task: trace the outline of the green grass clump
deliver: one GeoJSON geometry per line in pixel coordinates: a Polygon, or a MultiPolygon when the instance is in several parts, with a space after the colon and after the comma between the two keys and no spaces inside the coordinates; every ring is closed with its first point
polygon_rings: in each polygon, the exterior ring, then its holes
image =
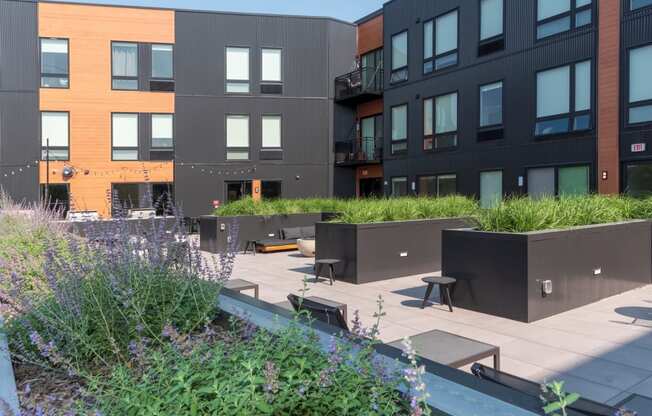
{"type": "Polygon", "coordinates": [[[572,227],[615,222],[637,219],[643,219],[652,218],[652,199],[640,200],[627,197],[620,197],[593,195],[586,196],[564,197],[559,198],[547,197],[535,200],[525,197],[508,198],[493,209],[481,210],[476,218],[478,229],[485,231],[504,232],[527,232],[552,229],[563,229],[572,227]]]}
{"type": "Polygon", "coordinates": [[[373,223],[380,222],[439,218],[466,217],[474,215],[478,209],[478,203],[472,199],[460,196],[449,196],[440,198],[412,197],[381,199],[353,199],[349,200],[312,198],[308,199],[282,199],[256,202],[249,198],[227,204],[215,211],[215,215],[224,216],[259,215],[280,215],[287,214],[328,212],[337,213],[337,217],[334,221],[346,223],[373,223]]]}

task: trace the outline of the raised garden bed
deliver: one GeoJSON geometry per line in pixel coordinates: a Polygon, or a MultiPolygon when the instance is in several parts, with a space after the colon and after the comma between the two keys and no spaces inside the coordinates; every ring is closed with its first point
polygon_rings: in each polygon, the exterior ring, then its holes
{"type": "Polygon", "coordinates": [[[471,229],[444,230],[442,237],[442,274],[456,278],[458,282],[453,292],[453,300],[455,305],[463,308],[525,322],[531,322],[582,306],[648,284],[652,283],[651,246],[652,229],[650,222],[645,220],[621,222],[584,226],[560,230],[550,230],[527,232],[488,232],[471,229]],[[546,294],[543,287],[549,281],[552,293],[546,294]]]}
{"type": "Polygon", "coordinates": [[[262,216],[264,215],[220,216],[201,216],[200,221],[200,250],[217,253],[227,250],[228,245],[232,238],[237,234],[237,250],[244,250],[247,240],[260,240],[272,238],[279,238],[279,230],[283,228],[313,226],[320,221],[326,221],[332,218],[334,214],[324,213],[306,213],[304,214],[285,214],[262,216]]]}
{"type": "MultiPolygon", "coordinates": [[[[463,218],[447,218],[407,221],[398,221],[363,224],[329,223],[321,222],[316,224],[316,259],[337,259],[341,262],[335,266],[336,279],[358,284],[366,283],[411,275],[438,271],[441,267],[441,238],[443,229],[468,227],[471,220],[463,218]]],[[[324,267],[323,273],[327,273],[324,267]]]]}

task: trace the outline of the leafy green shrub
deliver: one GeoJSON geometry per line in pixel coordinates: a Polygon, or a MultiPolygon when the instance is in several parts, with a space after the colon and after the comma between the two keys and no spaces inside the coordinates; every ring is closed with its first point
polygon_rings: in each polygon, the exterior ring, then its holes
{"type": "Polygon", "coordinates": [[[535,200],[524,197],[508,198],[494,208],[480,211],[476,217],[478,228],[484,231],[507,232],[526,232],[551,229],[563,229],[578,226],[616,222],[634,219],[643,219],[652,218],[652,199],[638,200],[622,196],[618,197],[610,196],[590,195],[585,196],[554,198],[548,197],[535,200]]]}
{"type": "Polygon", "coordinates": [[[254,201],[248,198],[227,204],[217,209],[214,215],[227,216],[250,215],[273,215],[303,213],[316,213],[325,212],[338,213],[334,221],[348,223],[371,223],[389,221],[458,217],[474,215],[478,207],[477,203],[472,199],[460,196],[452,196],[440,198],[414,197],[379,199],[360,199],[352,200],[330,199],[283,199],[264,201],[254,201]]]}

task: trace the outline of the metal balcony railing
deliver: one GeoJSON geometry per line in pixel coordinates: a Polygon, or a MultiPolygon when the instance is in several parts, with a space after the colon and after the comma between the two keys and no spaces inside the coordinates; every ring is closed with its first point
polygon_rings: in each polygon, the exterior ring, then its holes
{"type": "Polygon", "coordinates": [[[382,95],[383,87],[383,69],[380,67],[364,67],[340,76],[335,79],[335,101],[359,100],[376,98],[382,95]]]}
{"type": "Polygon", "coordinates": [[[351,165],[355,165],[381,163],[383,155],[382,150],[382,146],[383,142],[382,138],[376,137],[365,137],[363,138],[351,139],[335,142],[335,164],[340,166],[351,165]]]}

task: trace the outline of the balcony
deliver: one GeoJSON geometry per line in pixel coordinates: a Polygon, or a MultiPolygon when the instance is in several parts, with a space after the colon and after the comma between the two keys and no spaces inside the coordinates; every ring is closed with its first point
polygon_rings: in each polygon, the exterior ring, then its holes
{"type": "Polygon", "coordinates": [[[363,101],[374,99],[381,97],[383,93],[383,67],[363,67],[354,71],[338,77],[335,80],[335,102],[344,103],[356,104],[363,101]]]}
{"type": "Polygon", "coordinates": [[[365,138],[351,139],[343,141],[337,141],[335,144],[335,166],[356,166],[370,164],[378,164],[382,163],[382,156],[383,158],[382,147],[383,139],[378,137],[365,138]]]}

